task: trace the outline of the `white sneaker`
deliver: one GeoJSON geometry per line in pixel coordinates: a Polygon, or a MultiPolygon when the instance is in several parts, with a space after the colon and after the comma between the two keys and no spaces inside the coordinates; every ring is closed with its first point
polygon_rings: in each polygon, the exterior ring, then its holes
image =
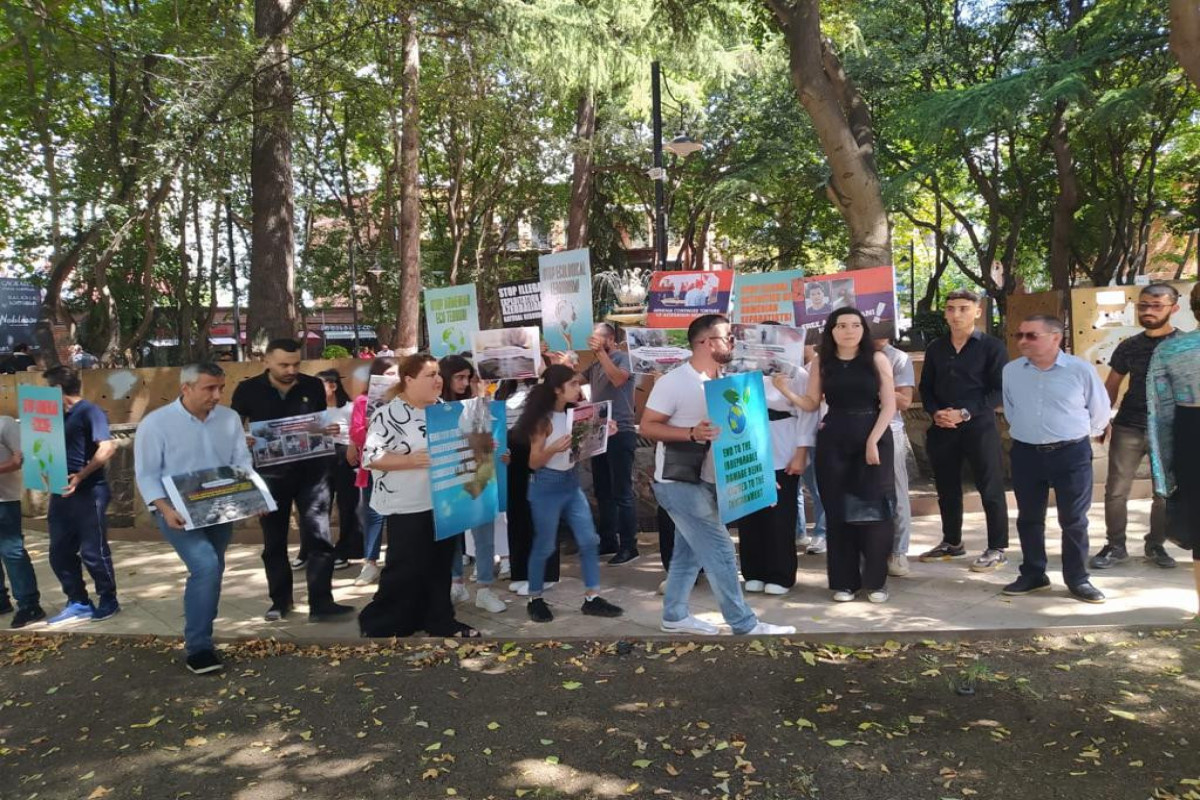
{"type": "Polygon", "coordinates": [[[883,589],[879,590],[875,590],[868,593],[868,600],[872,603],[878,604],[887,602],[889,598],[889,594],[886,590],[883,589]]]}
{"type": "Polygon", "coordinates": [[[501,613],[507,610],[507,604],[500,598],[488,587],[479,588],[476,594],[475,603],[476,607],[483,609],[491,613],[501,613]]]}
{"type": "Polygon", "coordinates": [[[497,574],[497,577],[501,579],[509,577],[511,574],[511,565],[509,557],[501,557],[497,574]]]}
{"type": "Polygon", "coordinates": [[[508,590],[512,593],[520,595],[524,592],[524,595],[527,595],[528,581],[514,581],[509,584],[508,590]]]}
{"type": "Polygon", "coordinates": [[[786,635],[793,634],[797,631],[794,626],[785,626],[775,625],[759,621],[754,628],[745,635],[786,635]]]}
{"type": "Polygon", "coordinates": [[[664,580],[659,583],[657,590],[657,595],[665,595],[665,591],[667,584],[667,580],[664,580]]]}
{"type": "Polygon", "coordinates": [[[747,580],[744,584],[744,590],[747,592],[752,592],[756,593],[763,592],[765,585],[763,581],[757,580],[747,580]]]}
{"type": "Polygon", "coordinates": [[[381,574],[381,569],[378,565],[371,562],[364,562],[359,575],[354,582],[354,586],[366,586],[378,582],[381,574]]]}
{"type": "Polygon", "coordinates": [[[841,603],[850,602],[854,600],[856,596],[856,593],[843,590],[839,590],[834,592],[832,596],[833,601],[841,603]]]}
{"type": "MultiPolygon", "coordinates": [[[[519,583],[522,585],[520,585],[515,592],[518,596],[529,596],[529,585],[527,581],[519,583]]],[[[547,591],[555,586],[556,582],[549,581],[543,583],[543,591],[547,591]]]]}
{"type": "Polygon", "coordinates": [[[660,630],[669,633],[683,633],[699,635],[716,635],[720,632],[717,626],[700,619],[690,614],[687,618],[677,621],[661,620],[660,630]]]}
{"type": "Polygon", "coordinates": [[[787,594],[789,590],[787,587],[772,583],[766,583],[763,590],[766,594],[778,596],[787,594]]]}
{"type": "Polygon", "coordinates": [[[463,583],[452,583],[451,592],[451,599],[452,603],[457,604],[464,602],[470,599],[470,595],[469,591],[463,583]]]}
{"type": "Polygon", "coordinates": [[[826,537],[821,537],[813,537],[806,551],[808,555],[814,555],[825,554],[827,551],[826,537]]]}
{"type": "Polygon", "coordinates": [[[805,548],[811,543],[812,539],[810,535],[807,532],[797,536],[796,541],[797,546],[801,548],[805,548]]]}
{"type": "Polygon", "coordinates": [[[889,576],[898,577],[903,577],[910,574],[910,567],[906,555],[895,554],[889,556],[887,568],[889,576]]]}

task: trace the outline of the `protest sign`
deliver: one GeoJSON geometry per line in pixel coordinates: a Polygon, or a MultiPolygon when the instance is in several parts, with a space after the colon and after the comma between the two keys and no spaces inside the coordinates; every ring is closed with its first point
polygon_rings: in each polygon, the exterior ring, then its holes
{"type": "Polygon", "coordinates": [[[475,283],[425,290],[425,307],[430,353],[436,358],[468,351],[472,334],[479,329],[477,296],[475,283]]]}
{"type": "Polygon", "coordinates": [[[270,420],[249,423],[249,433],[255,440],[251,449],[257,468],[334,455],[336,451],[334,438],[324,432],[326,424],[324,411],[270,420]]]}
{"type": "Polygon", "coordinates": [[[804,365],[805,333],[798,328],[778,325],[733,324],[731,330],[734,340],[732,361],[725,367],[726,373],[731,374],[759,371],[769,376],[781,373],[793,378],[804,365]]]}
{"type": "Polygon", "coordinates": [[[803,278],[804,274],[800,269],[762,273],[737,273],[734,282],[734,297],[731,321],[735,323],[756,324],[771,321],[793,326],[795,320],[793,303],[792,284],[794,280],[803,278]]]}
{"type": "Polygon", "coordinates": [[[502,327],[522,327],[530,325],[540,325],[542,321],[541,298],[541,280],[525,280],[502,283],[497,287],[502,327]]]}
{"type": "MultiPolygon", "coordinates": [[[[810,331],[820,332],[830,313],[843,306],[857,307],[872,326],[871,336],[894,336],[896,307],[893,269],[890,265],[874,268],[798,279],[794,280],[792,293],[796,327],[810,331]]],[[[808,341],[814,341],[815,334],[808,334],[808,341]]]]}
{"type": "Polygon", "coordinates": [[[254,471],[232,466],[223,466],[164,477],[163,483],[172,507],[184,518],[187,530],[245,519],[277,510],[274,500],[263,479],[254,471]]]}
{"type": "Polygon", "coordinates": [[[772,462],[772,448],[762,375],[758,371],[727,376],[703,383],[709,420],[721,429],[719,436],[712,445],[719,512],[722,523],[728,524],[758,510],[769,507],[778,501],[772,462]]]}
{"type": "Polygon", "coordinates": [[[651,328],[686,328],[695,318],[707,314],[728,314],[734,272],[724,271],[657,271],[652,274],[647,295],[647,326],[651,328]]]}
{"type": "Polygon", "coordinates": [[[368,426],[374,413],[380,406],[384,405],[391,391],[399,381],[398,376],[378,375],[373,375],[369,378],[365,416],[368,426]]]}
{"type": "Polygon", "coordinates": [[[59,387],[18,385],[18,398],[23,464],[22,471],[24,487],[30,490],[60,494],[65,490],[68,484],[62,393],[59,387]]]}
{"type": "Polygon", "coordinates": [[[428,445],[431,463],[429,467],[436,539],[444,539],[480,525],[493,522],[500,510],[500,474],[505,471],[500,461],[501,450],[495,445],[505,437],[504,403],[474,397],[470,400],[430,405],[426,410],[428,445]]]}
{"type": "Polygon", "coordinates": [[[571,438],[571,445],[569,455],[572,464],[606,453],[609,434],[609,421],[611,417],[611,400],[601,402],[579,404],[567,410],[567,423],[571,438]]]}
{"type": "Polygon", "coordinates": [[[537,327],[523,327],[479,331],[474,335],[473,349],[476,368],[482,380],[498,380],[536,378],[540,373],[541,357],[539,332],[537,327]]]}
{"type": "Polygon", "coordinates": [[[539,256],[540,286],[543,334],[551,351],[587,350],[587,340],[593,328],[591,272],[589,250],[585,248],[539,256]]]}
{"type": "Polygon", "coordinates": [[[625,346],[630,358],[631,372],[635,374],[663,375],[689,359],[691,355],[685,329],[674,329],[625,328],[625,346]]]}

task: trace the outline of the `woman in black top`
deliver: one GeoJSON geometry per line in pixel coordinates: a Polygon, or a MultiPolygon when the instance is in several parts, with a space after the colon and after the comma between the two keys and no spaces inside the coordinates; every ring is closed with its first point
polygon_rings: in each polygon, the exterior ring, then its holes
{"type": "Polygon", "coordinates": [[[849,602],[864,588],[871,602],[886,602],[887,557],[891,553],[895,499],[891,435],[888,424],[896,412],[892,370],[887,358],[873,349],[865,317],[855,308],[843,307],[833,312],[826,323],[816,357],[811,363],[807,394],[789,397],[793,403],[807,411],[817,411],[823,398],[829,409],[818,432],[815,465],[819,491],[825,508],[828,531],[827,575],[835,602],[849,602]]]}

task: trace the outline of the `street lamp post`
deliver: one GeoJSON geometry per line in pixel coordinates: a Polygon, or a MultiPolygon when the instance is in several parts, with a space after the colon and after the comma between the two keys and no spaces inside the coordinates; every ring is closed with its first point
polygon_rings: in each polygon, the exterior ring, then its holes
{"type": "Polygon", "coordinates": [[[664,188],[665,172],[663,168],[662,125],[660,79],[660,65],[657,60],[651,63],[652,95],[653,161],[653,175],[655,194],[655,248],[659,269],[666,269],[667,261],[667,248],[664,188]]]}
{"type": "Polygon", "coordinates": [[[234,342],[234,351],[238,362],[243,361],[243,352],[241,340],[240,314],[233,231],[233,220],[230,196],[227,192],[224,199],[225,203],[227,244],[229,256],[229,271],[232,293],[232,310],[234,342]]]}
{"type": "Polygon", "coordinates": [[[360,350],[360,346],[357,301],[358,287],[355,261],[354,256],[355,250],[355,246],[352,241],[349,247],[349,267],[351,287],[350,295],[353,332],[353,355],[356,359],[360,350]]]}

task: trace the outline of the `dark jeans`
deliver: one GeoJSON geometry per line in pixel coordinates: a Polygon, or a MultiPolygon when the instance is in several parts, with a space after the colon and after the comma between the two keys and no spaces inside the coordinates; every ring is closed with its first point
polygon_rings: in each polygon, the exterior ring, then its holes
{"type": "MultiPolygon", "coordinates": [[[[1126,547],[1129,496],[1138,466],[1149,454],[1148,434],[1145,430],[1121,425],[1113,424],[1108,444],[1108,472],[1106,481],[1104,502],[1107,541],[1111,546],[1126,547]]],[[[1146,546],[1161,545],[1165,542],[1166,524],[1166,499],[1156,495],[1152,501],[1149,530],[1145,538],[1146,546]]]]}
{"type": "Polygon", "coordinates": [[[789,588],[795,584],[798,564],[795,536],[798,512],[799,475],[790,475],[784,470],[775,470],[775,480],[779,487],[777,504],[753,513],[737,522],[742,575],[747,580],[757,580],[789,588]]]}
{"type": "Polygon", "coordinates": [[[111,496],[110,487],[104,482],[78,489],[71,496],[51,495],[48,511],[49,544],[49,559],[51,567],[58,579],[69,602],[86,603],[90,598],[82,574],[81,564],[86,567],[92,578],[97,595],[102,599],[116,597],[115,571],[107,538],[107,509],[111,496]]]}
{"type": "MultiPolygon", "coordinates": [[[[534,538],[534,524],[528,494],[530,471],[528,466],[530,451],[528,443],[510,442],[510,462],[508,466],[507,503],[508,540],[511,575],[511,582],[528,581],[528,565],[534,538]]],[[[546,560],[544,578],[545,582],[558,582],[560,575],[560,554],[556,547],[546,560]]]]}
{"type": "Polygon", "coordinates": [[[953,429],[932,426],[927,433],[927,448],[934,474],[942,523],[943,541],[958,546],[962,543],[963,508],[962,471],[964,459],[969,464],[986,516],[988,549],[1002,550],[1008,548],[1008,515],[1003,478],[1001,438],[993,415],[973,419],[953,429]]]}
{"type": "Polygon", "coordinates": [[[1062,563],[1064,578],[1068,586],[1075,586],[1090,579],[1086,565],[1088,550],[1088,512],[1092,501],[1093,487],[1092,451],[1089,440],[1084,440],[1053,450],[1039,450],[1036,446],[1014,441],[1011,453],[1013,485],[1018,507],[1017,526],[1023,557],[1020,569],[1022,575],[1037,579],[1045,576],[1047,565],[1045,541],[1046,515],[1050,488],[1055,490],[1059,523],[1062,529],[1062,563]]]}
{"type": "MultiPolygon", "coordinates": [[[[346,460],[346,445],[336,445],[336,453],[333,466],[328,475],[332,503],[336,503],[339,525],[338,539],[334,549],[334,558],[343,560],[358,559],[363,557],[364,544],[359,512],[360,490],[355,486],[357,468],[350,465],[346,460]]],[[[307,560],[308,552],[302,541],[298,559],[307,560]]]]}
{"type": "Polygon", "coordinates": [[[409,514],[393,514],[386,517],[387,539],[387,553],[378,588],[371,602],[359,614],[361,635],[368,637],[406,637],[422,630],[433,636],[452,636],[459,630],[450,596],[450,566],[459,537],[453,536],[439,541],[435,539],[433,511],[409,514]]]}
{"type": "Polygon", "coordinates": [[[634,459],[637,446],[637,434],[633,431],[622,431],[608,438],[607,452],[592,459],[593,486],[598,508],[596,528],[600,538],[600,550],[605,551],[617,547],[622,550],[637,550],[637,524],[633,482],[634,459]]]}
{"type": "Polygon", "coordinates": [[[314,609],[332,602],[333,547],[330,530],[330,489],[328,471],[332,465],[329,457],[293,463],[278,473],[263,476],[277,505],[277,510],[260,518],[264,544],[262,555],[272,605],[282,609],[290,609],[293,605],[293,578],[288,556],[287,546],[292,506],[296,507],[302,548],[307,556],[306,574],[309,606],[314,609]]]}
{"type": "Polygon", "coordinates": [[[4,572],[7,571],[13,597],[19,609],[31,609],[38,606],[40,598],[35,573],[24,545],[20,500],[0,502],[0,560],[3,564],[3,568],[0,572],[0,599],[7,599],[7,589],[4,583],[4,572]]]}

